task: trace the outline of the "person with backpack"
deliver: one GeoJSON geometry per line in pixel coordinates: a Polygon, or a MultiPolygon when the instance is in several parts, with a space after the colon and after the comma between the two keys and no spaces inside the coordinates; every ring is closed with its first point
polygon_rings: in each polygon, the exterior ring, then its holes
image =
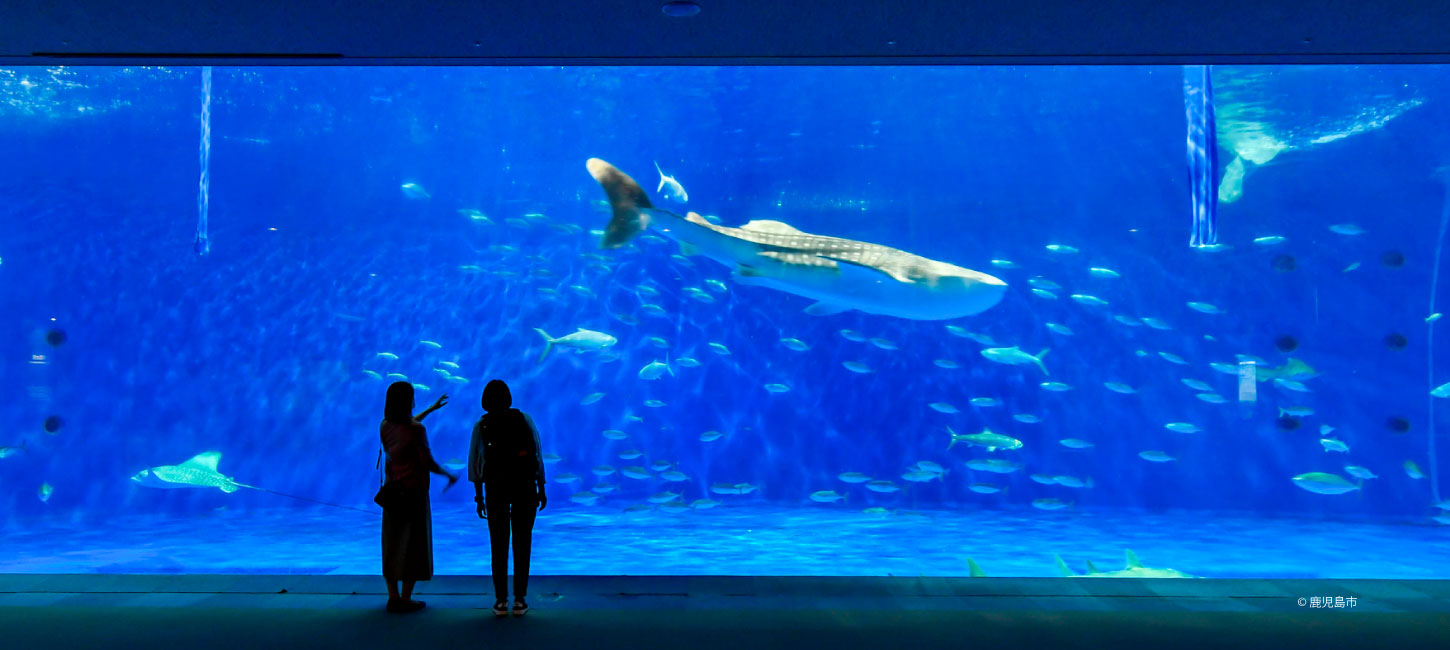
{"type": "Polygon", "coordinates": [[[468,474],[475,487],[476,510],[479,517],[487,520],[490,539],[493,580],[497,599],[493,609],[496,616],[509,615],[507,592],[508,556],[511,532],[515,566],[513,615],[522,617],[528,610],[526,600],[532,532],[536,511],[544,508],[547,502],[539,431],[528,414],[512,407],[512,396],[505,382],[495,379],[487,384],[482,395],[482,406],[485,412],[474,426],[470,447],[468,474]]]}

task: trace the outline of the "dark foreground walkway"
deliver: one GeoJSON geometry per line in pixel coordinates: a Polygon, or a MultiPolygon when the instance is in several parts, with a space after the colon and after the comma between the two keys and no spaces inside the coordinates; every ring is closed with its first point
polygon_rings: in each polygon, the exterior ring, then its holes
{"type": "Polygon", "coordinates": [[[383,581],[373,576],[0,575],[0,649],[107,648],[459,648],[593,648],[703,650],[886,648],[906,649],[1136,647],[1161,648],[1450,648],[1450,581],[1383,581],[1233,580],[656,577],[539,576],[531,584],[531,613],[524,619],[494,619],[489,583],[478,577],[441,577],[422,586],[417,597],[429,602],[426,611],[405,615],[385,614],[383,581]],[[1345,599],[1343,607],[1312,607],[1314,598],[1345,599]]]}

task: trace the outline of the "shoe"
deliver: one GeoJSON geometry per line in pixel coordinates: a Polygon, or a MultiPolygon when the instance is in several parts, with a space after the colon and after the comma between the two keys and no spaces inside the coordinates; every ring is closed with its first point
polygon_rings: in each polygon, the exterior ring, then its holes
{"type": "Polygon", "coordinates": [[[506,600],[498,600],[493,607],[493,611],[496,616],[507,616],[509,612],[508,605],[506,600]]]}
{"type": "Polygon", "coordinates": [[[426,602],[418,600],[409,600],[406,604],[407,609],[405,610],[411,612],[420,610],[426,607],[426,602]]]}
{"type": "Polygon", "coordinates": [[[528,605],[521,599],[516,599],[512,610],[513,616],[524,616],[528,610],[528,605]]]}

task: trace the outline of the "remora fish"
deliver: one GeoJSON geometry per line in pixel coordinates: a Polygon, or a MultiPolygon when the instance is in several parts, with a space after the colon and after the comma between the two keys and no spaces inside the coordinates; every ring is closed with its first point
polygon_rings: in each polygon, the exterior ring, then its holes
{"type": "Polygon", "coordinates": [[[601,240],[601,248],[619,248],[652,224],[663,234],[676,240],[685,255],[704,255],[734,269],[735,282],[768,287],[818,301],[806,310],[811,315],[825,315],[850,310],[917,320],[940,320],[981,313],[1000,302],[1007,284],[990,275],[872,243],[806,233],[780,221],[754,220],[739,228],[719,226],[692,212],[684,217],[652,205],[642,189],[632,178],[603,160],[592,158],[585,165],[607,194],[613,214],[601,240]]]}

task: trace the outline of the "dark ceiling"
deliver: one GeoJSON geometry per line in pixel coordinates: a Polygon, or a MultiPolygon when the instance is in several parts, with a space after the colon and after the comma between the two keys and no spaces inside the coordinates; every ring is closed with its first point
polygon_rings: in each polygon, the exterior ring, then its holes
{"type": "Polygon", "coordinates": [[[670,18],[661,11],[664,0],[405,1],[391,0],[5,0],[0,3],[0,65],[69,63],[472,64],[604,64],[999,63],[1187,63],[1450,62],[1450,0],[1201,0],[1193,3],[1147,0],[695,0],[702,11],[690,18],[670,18]]]}

